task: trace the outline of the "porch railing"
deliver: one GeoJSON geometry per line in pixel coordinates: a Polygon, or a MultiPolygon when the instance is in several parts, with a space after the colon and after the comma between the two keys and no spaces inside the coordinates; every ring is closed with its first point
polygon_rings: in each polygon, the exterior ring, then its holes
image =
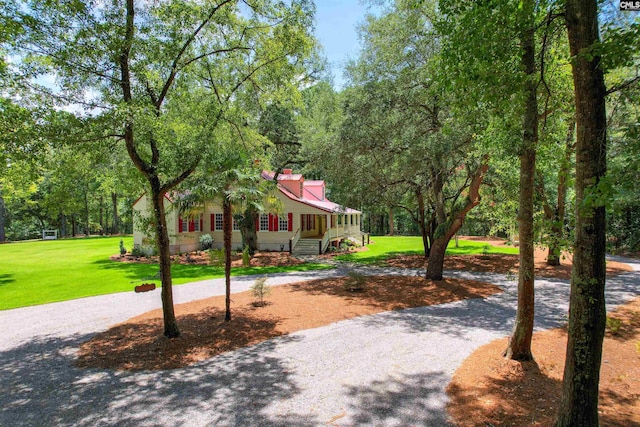
{"type": "Polygon", "coordinates": [[[289,253],[292,254],[295,247],[297,243],[300,238],[300,228],[298,228],[295,233],[293,237],[289,240],[289,253]]]}
{"type": "Polygon", "coordinates": [[[324,233],[322,240],[320,242],[320,254],[324,253],[328,247],[330,242],[330,230],[328,230],[328,231],[324,233]]]}

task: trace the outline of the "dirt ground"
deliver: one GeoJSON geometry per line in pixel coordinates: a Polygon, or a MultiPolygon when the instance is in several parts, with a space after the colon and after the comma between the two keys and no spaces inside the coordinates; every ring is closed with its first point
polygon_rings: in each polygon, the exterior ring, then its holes
{"type": "Polygon", "coordinates": [[[469,280],[447,279],[436,282],[413,276],[367,276],[365,288],[360,291],[349,291],[345,289],[346,278],[325,279],[273,287],[264,307],[254,307],[255,298],[248,292],[232,294],[232,321],[224,322],[224,295],[174,306],[181,333],[179,338],[170,340],[162,336],[162,310],[155,310],[129,320],[97,335],[80,347],[77,364],[82,367],[96,367],[120,370],[137,370],[170,369],[186,366],[222,353],[296,331],[317,327],[341,320],[386,311],[444,303],[469,298],[484,298],[501,290],[495,285],[469,280]]]}
{"type": "MultiPolygon", "coordinates": [[[[566,330],[557,329],[534,334],[532,349],[535,361],[522,363],[504,359],[501,355],[507,345],[507,338],[494,341],[475,351],[456,371],[447,391],[451,400],[448,411],[459,427],[514,426],[532,426],[543,427],[552,426],[557,412],[561,391],[567,336],[566,330]]],[[[610,317],[621,321],[619,329],[608,328],[604,339],[600,384],[600,426],[640,426],[640,297],[611,313],[610,317]]]]}

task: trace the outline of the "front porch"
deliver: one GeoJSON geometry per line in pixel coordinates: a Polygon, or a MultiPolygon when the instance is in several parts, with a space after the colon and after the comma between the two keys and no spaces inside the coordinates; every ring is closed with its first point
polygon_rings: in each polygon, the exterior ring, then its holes
{"type": "Polygon", "coordinates": [[[360,213],[329,213],[325,214],[300,214],[300,222],[301,226],[291,239],[290,244],[290,252],[294,255],[318,255],[324,253],[332,243],[336,244],[341,241],[348,238],[359,239],[362,235],[360,228],[360,213]]]}

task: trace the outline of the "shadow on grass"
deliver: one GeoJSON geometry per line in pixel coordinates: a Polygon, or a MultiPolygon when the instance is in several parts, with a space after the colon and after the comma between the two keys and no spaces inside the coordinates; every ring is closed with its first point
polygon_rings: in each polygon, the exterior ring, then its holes
{"type": "Polygon", "coordinates": [[[0,286],[9,285],[7,284],[14,283],[15,281],[15,279],[14,279],[12,274],[0,274],[0,286]]]}
{"type": "MultiPolygon", "coordinates": [[[[338,261],[354,262],[365,264],[374,264],[383,263],[388,259],[400,256],[413,256],[415,255],[424,256],[424,252],[421,248],[420,250],[414,250],[392,251],[375,254],[367,252],[358,252],[335,256],[338,261]]],[[[446,255],[481,255],[485,253],[490,254],[498,254],[513,255],[518,253],[518,249],[510,247],[497,247],[476,242],[461,242],[458,247],[454,247],[454,243],[451,242],[446,252],[446,255]]]]}
{"type": "Polygon", "coordinates": [[[137,426],[142,425],[181,426],[186,425],[236,425],[305,426],[318,425],[317,421],[304,414],[277,415],[264,413],[274,401],[288,399],[299,393],[285,360],[273,355],[276,348],[287,341],[287,337],[269,341],[180,370],[151,372],[121,372],[99,369],[82,369],[74,366],[75,350],[90,335],[78,335],[67,338],[47,338],[34,340],[21,346],[0,352],[0,422],[3,426],[63,425],[89,426],[104,425],[137,426]]]}
{"type": "Polygon", "coordinates": [[[403,255],[424,255],[424,251],[418,250],[413,251],[401,251],[387,252],[377,255],[367,254],[367,252],[362,252],[350,253],[336,256],[335,259],[339,261],[360,263],[361,264],[377,264],[384,263],[387,259],[403,255]]]}
{"type": "MultiPolygon", "coordinates": [[[[159,268],[157,263],[127,263],[108,260],[100,260],[93,263],[102,269],[121,271],[127,279],[133,282],[138,281],[157,280],[159,284],[159,268]]],[[[191,281],[211,279],[224,277],[224,267],[219,266],[197,265],[172,264],[172,279],[177,283],[183,283],[191,281]]],[[[305,263],[291,266],[267,267],[236,267],[231,269],[231,276],[237,276],[267,274],[293,272],[298,271],[302,272],[307,271],[313,271],[331,269],[330,265],[305,263]]]]}

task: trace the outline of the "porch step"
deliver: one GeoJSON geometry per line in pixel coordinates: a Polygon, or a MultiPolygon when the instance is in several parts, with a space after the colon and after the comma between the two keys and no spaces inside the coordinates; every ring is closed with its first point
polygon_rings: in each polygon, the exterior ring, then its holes
{"type": "Polygon", "coordinates": [[[320,239],[304,239],[300,238],[296,245],[293,249],[293,255],[318,255],[319,251],[320,239]]]}

